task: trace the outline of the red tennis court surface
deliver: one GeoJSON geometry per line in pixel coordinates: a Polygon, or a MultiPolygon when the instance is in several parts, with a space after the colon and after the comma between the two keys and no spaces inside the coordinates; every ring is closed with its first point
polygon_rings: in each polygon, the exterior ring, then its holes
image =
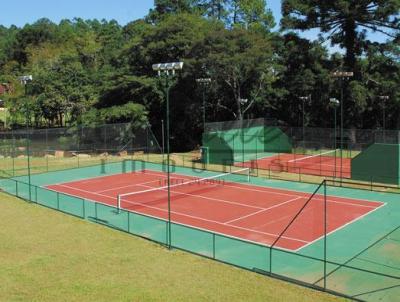
{"type": "MultiPolygon", "coordinates": [[[[198,182],[194,184],[171,187],[171,220],[174,222],[245,240],[268,245],[272,244],[309,198],[310,194],[299,192],[231,182],[198,182]]],[[[115,206],[117,205],[117,195],[132,192],[148,191],[143,193],[123,197],[121,201],[121,208],[146,215],[166,220],[168,215],[167,191],[163,189],[157,190],[148,190],[161,186],[165,186],[166,173],[145,170],[144,171],[100,177],[47,186],[49,189],[93,201],[115,206]]],[[[297,250],[319,239],[324,235],[324,197],[317,194],[280,239],[275,246],[289,250],[297,250]]],[[[330,233],[364,216],[380,207],[383,203],[370,201],[327,196],[327,231],[330,233]]],[[[172,174],[172,183],[196,179],[194,177],[172,174]]]]}
{"type": "Polygon", "coordinates": [[[342,170],[341,167],[341,158],[330,155],[316,155],[294,154],[287,154],[285,153],[274,156],[262,158],[255,160],[237,164],[237,166],[248,167],[263,169],[279,172],[284,172],[295,173],[332,177],[336,177],[351,178],[351,158],[342,158],[342,170]]]}

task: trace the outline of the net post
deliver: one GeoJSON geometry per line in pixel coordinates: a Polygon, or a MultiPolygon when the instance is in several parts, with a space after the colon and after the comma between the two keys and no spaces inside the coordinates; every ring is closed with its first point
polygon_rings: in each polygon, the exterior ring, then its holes
{"type": "Polygon", "coordinates": [[[248,168],[246,172],[247,176],[247,182],[250,182],[250,168],[248,168]]]}

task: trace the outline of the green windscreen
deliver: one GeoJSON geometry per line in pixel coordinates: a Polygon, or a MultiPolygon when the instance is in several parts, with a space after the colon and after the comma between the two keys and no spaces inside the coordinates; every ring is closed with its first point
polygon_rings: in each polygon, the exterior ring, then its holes
{"type": "Polygon", "coordinates": [[[354,158],[351,161],[351,178],[355,180],[371,181],[380,183],[393,184],[400,184],[400,161],[399,159],[400,145],[396,144],[373,144],[354,158]]]}
{"type": "Polygon", "coordinates": [[[203,146],[208,148],[209,163],[227,164],[231,164],[234,162],[240,162],[253,160],[265,157],[272,152],[280,152],[291,153],[292,147],[289,137],[278,127],[271,127],[257,126],[253,127],[212,132],[203,134],[203,146]]]}

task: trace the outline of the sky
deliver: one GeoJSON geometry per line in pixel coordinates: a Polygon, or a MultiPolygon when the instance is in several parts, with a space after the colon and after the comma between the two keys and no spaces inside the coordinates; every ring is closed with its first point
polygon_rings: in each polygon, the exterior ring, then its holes
{"type": "MultiPolygon", "coordinates": [[[[57,0],[1,0],[0,11],[0,24],[7,27],[14,25],[22,27],[27,23],[32,23],[41,18],[47,18],[56,23],[63,19],[72,19],[75,17],[79,17],[83,19],[104,19],[108,20],[115,19],[122,25],[124,25],[131,21],[144,17],[154,5],[154,0],[57,0]]],[[[267,7],[272,10],[275,20],[278,25],[281,17],[281,0],[267,0],[267,7]]],[[[303,32],[301,36],[311,40],[316,39],[318,32],[317,30],[303,32]]],[[[374,34],[373,39],[379,41],[383,41],[386,39],[382,35],[374,34]]]]}
{"type": "MultiPolygon", "coordinates": [[[[80,17],[84,19],[104,19],[109,20],[113,19],[117,20],[120,24],[124,25],[133,20],[141,18],[147,14],[149,10],[154,4],[154,0],[61,0],[17,0],[2,0],[0,8],[2,13],[0,13],[0,24],[8,27],[13,24],[21,27],[28,23],[32,23],[41,18],[45,17],[56,23],[63,19],[72,19],[75,17],[80,17]]],[[[273,12],[277,21],[281,18],[281,0],[268,0],[267,5],[273,12]]]]}

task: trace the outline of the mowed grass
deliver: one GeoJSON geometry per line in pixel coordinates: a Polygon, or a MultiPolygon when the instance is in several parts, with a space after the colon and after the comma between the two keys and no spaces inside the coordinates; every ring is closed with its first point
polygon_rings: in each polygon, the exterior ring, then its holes
{"type": "Polygon", "coordinates": [[[73,217],[33,204],[25,202],[0,192],[0,301],[339,301],[339,298],[220,263],[177,250],[169,250],[149,241],[93,223],[73,217]]]}

